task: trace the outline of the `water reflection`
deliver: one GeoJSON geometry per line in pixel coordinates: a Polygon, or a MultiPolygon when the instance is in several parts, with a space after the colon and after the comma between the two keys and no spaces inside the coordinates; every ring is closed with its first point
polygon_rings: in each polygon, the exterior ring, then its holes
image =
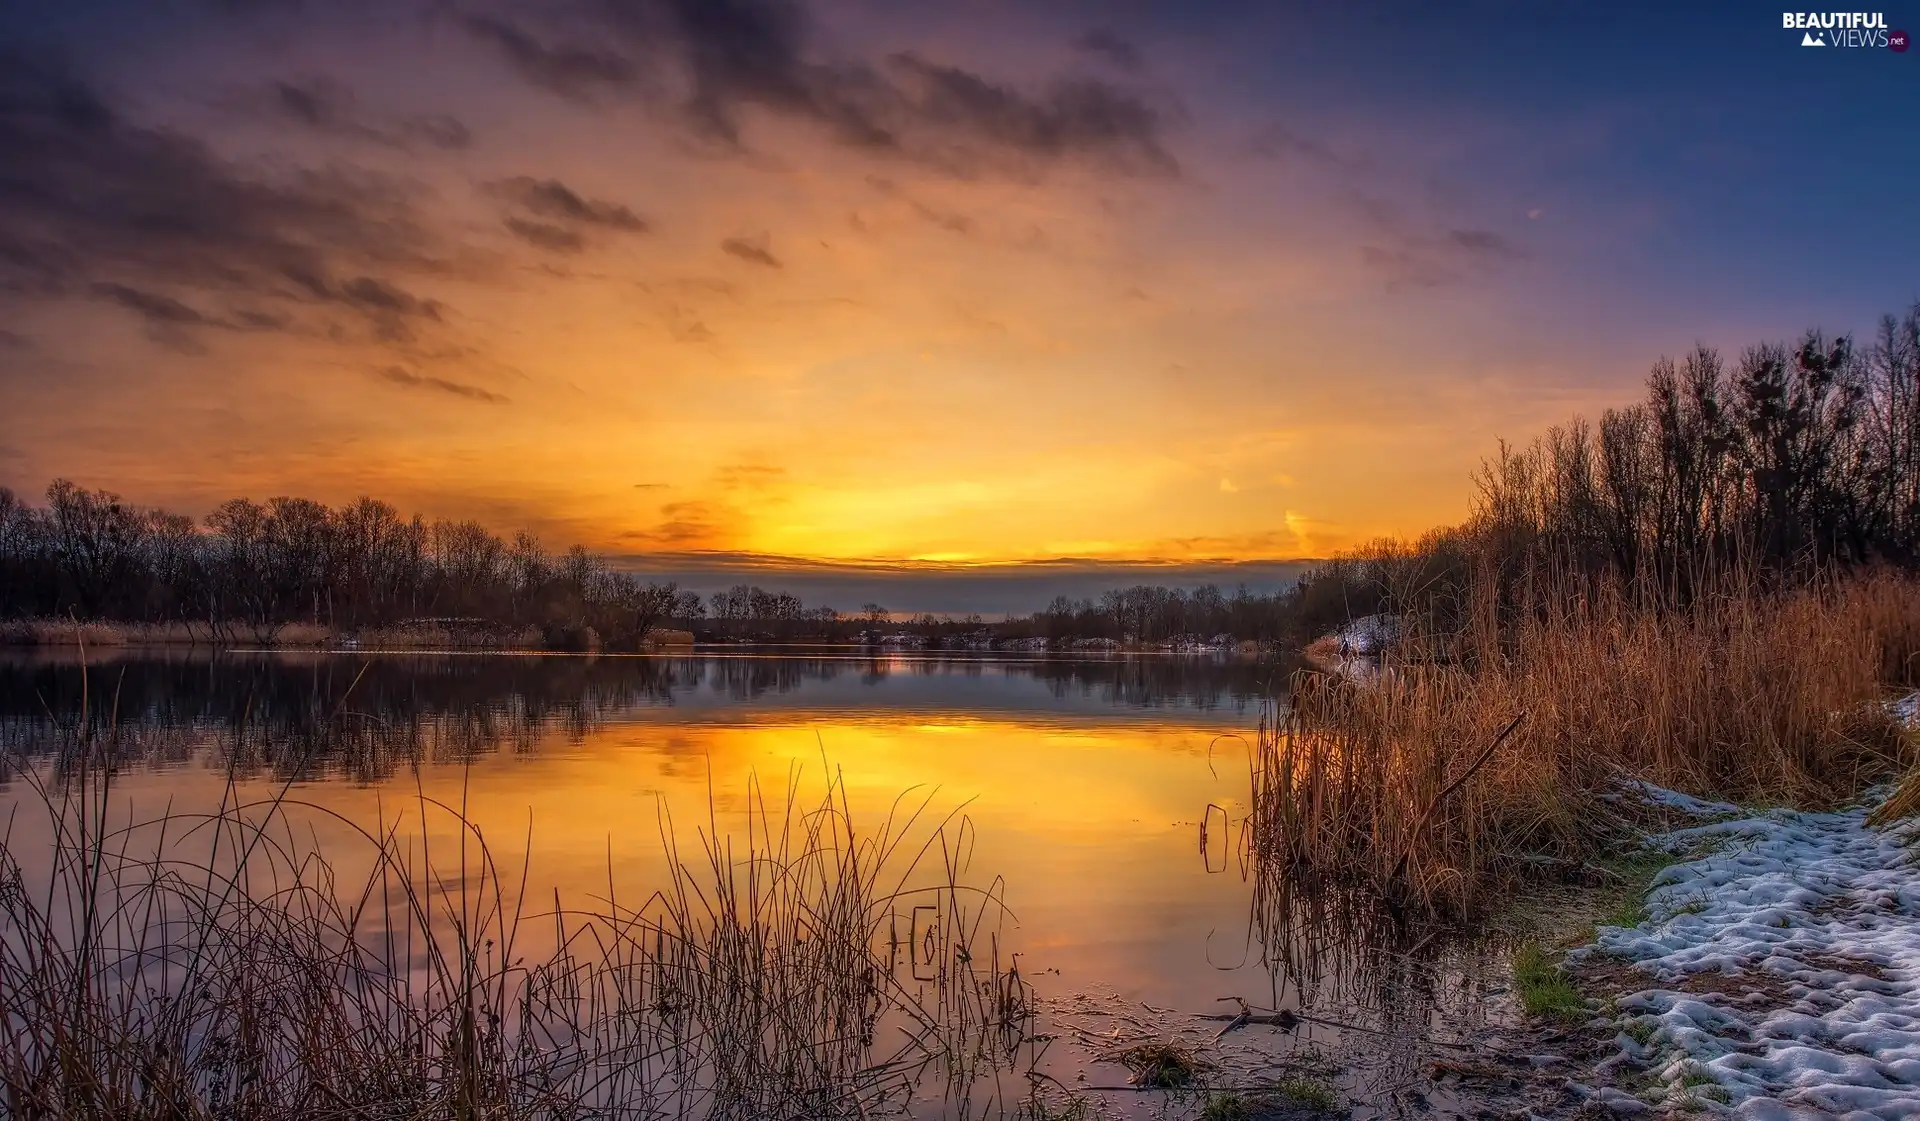
{"type": "Polygon", "coordinates": [[[532,898],[640,897],[672,879],[667,846],[698,853],[702,836],[742,834],[754,808],[754,775],[775,789],[787,775],[836,773],[849,820],[862,829],[887,821],[904,790],[934,791],[941,812],[965,812],[969,867],[1001,880],[1010,920],[992,952],[1018,956],[1061,1043],[1047,1051],[1042,1069],[1068,1087],[1096,1086],[1125,1076],[1097,1061],[1121,1035],[1190,1040],[1230,1070],[1265,1077],[1292,1055],[1336,1055],[1347,1087],[1389,1104],[1418,1069],[1422,1034],[1433,1023],[1470,1018],[1481,980],[1471,955],[1436,937],[1395,927],[1354,900],[1250,864],[1244,831],[1249,790],[1245,741],[1289,666],[1153,656],[1104,660],[862,657],[815,651],[775,655],[606,658],[478,655],[118,655],[82,671],[73,657],[0,657],[0,738],[11,755],[57,779],[64,765],[49,727],[76,719],[85,692],[95,714],[116,712],[116,797],[136,806],[207,807],[292,784],[323,832],[328,815],[428,839],[438,826],[409,800],[457,805],[484,831],[503,866],[526,868],[532,898]],[[1293,1026],[1253,1025],[1217,1039],[1222,995],[1301,1015],[1293,1026]]]}
{"type": "MultiPolygon", "coordinates": [[[[999,715],[1045,721],[1173,714],[1201,722],[1241,723],[1284,678],[1284,668],[1270,663],[1144,657],[1080,660],[817,654],[603,657],[412,654],[368,656],[289,653],[95,655],[91,674],[83,673],[79,655],[65,651],[38,655],[0,654],[0,725],[20,750],[37,751],[34,733],[50,716],[70,720],[86,693],[123,728],[189,729],[233,737],[225,763],[310,779],[337,772],[365,782],[388,777],[400,761],[450,762],[493,750],[528,750],[548,732],[579,742],[612,721],[670,723],[810,720],[836,715],[881,718],[999,715]]],[[[163,753],[152,762],[181,762],[163,753]]]]}

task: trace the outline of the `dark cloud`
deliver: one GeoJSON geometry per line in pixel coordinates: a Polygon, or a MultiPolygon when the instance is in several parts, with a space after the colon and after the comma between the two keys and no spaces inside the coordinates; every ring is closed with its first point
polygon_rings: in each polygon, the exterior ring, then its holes
{"type": "Polygon", "coordinates": [[[571,254],[583,251],[588,243],[587,230],[605,230],[633,234],[649,232],[650,224],[626,205],[584,197],[560,181],[522,176],[487,184],[484,189],[527,214],[509,216],[503,220],[508,230],[526,242],[551,252],[571,254]]]}
{"type": "Polygon", "coordinates": [[[1490,232],[1453,230],[1439,239],[1417,239],[1390,246],[1365,244],[1360,249],[1363,262],[1381,274],[1389,290],[1409,288],[1434,288],[1485,275],[1502,262],[1524,258],[1525,254],[1506,239],[1490,232]]]}
{"type": "Polygon", "coordinates": [[[319,131],[335,131],[342,125],[341,114],[334,98],[316,82],[300,83],[277,82],[273,89],[273,101],[279,111],[319,131]]]}
{"type": "Polygon", "coordinates": [[[1504,267],[1528,257],[1525,249],[1504,235],[1487,229],[1449,226],[1434,228],[1430,221],[1404,215],[1400,207],[1376,196],[1355,190],[1350,192],[1348,202],[1372,233],[1359,250],[1361,262],[1380,275],[1390,292],[1410,288],[1433,288],[1492,275],[1504,267]]]}
{"type": "Polygon", "coordinates": [[[47,297],[78,295],[104,299],[177,332],[220,326],[359,334],[393,342],[410,339],[414,325],[442,320],[442,307],[380,274],[436,275],[445,271],[440,241],[419,212],[417,192],[409,186],[347,167],[271,174],[222,159],[193,137],[131,122],[70,73],[17,57],[0,60],[0,290],[47,297]],[[250,310],[230,314],[205,308],[244,302],[250,310]]]}
{"type": "Polygon", "coordinates": [[[939,210],[922,203],[916,202],[912,204],[916,214],[928,222],[951,232],[963,235],[972,234],[974,227],[973,220],[964,214],[939,210]]]}
{"type": "Polygon", "coordinates": [[[710,550],[732,543],[749,520],[741,508],[745,502],[761,507],[778,499],[777,490],[786,473],[778,466],[748,463],[724,465],[714,472],[713,481],[720,493],[711,497],[690,497],[662,503],[658,508],[659,522],[650,528],[621,534],[622,538],[645,546],[651,551],[710,550]]]}
{"type": "Polygon", "coordinates": [[[1463,278],[1463,273],[1435,255],[1405,246],[1384,247],[1369,244],[1359,247],[1362,261],[1383,276],[1388,290],[1440,287],[1463,278]]]}
{"type": "Polygon", "coordinates": [[[27,337],[12,331],[0,328],[0,349],[32,349],[32,343],[27,337]]]}
{"type": "Polygon", "coordinates": [[[1099,157],[1104,163],[1132,173],[1173,176],[1180,167],[1161,142],[1161,113],[1140,98],[1099,81],[1067,80],[1056,83],[1044,97],[1033,98],[959,68],[935,63],[910,52],[895,55],[891,61],[911,119],[938,144],[945,143],[961,150],[984,141],[987,148],[1049,160],[1082,154],[1099,157]]]}
{"type": "Polygon", "coordinates": [[[408,118],[402,122],[402,137],[416,138],[435,147],[445,150],[460,150],[473,146],[473,137],[466,125],[456,118],[444,113],[408,118]]]}
{"type": "Polygon", "coordinates": [[[255,309],[238,309],[229,313],[229,320],[233,325],[247,329],[264,330],[283,330],[292,326],[292,317],[284,313],[262,311],[255,309]]]}
{"type": "Polygon", "coordinates": [[[1134,43],[1107,29],[1095,29],[1080,37],[1075,44],[1081,50],[1098,56],[1123,70],[1136,71],[1143,65],[1143,57],[1134,43]]]}
{"type": "MultiPolygon", "coordinates": [[[[910,197],[892,179],[868,174],[865,180],[870,187],[883,195],[904,200],[917,216],[934,225],[962,235],[972,234],[974,228],[974,220],[963,214],[942,210],[910,197]]],[[[856,216],[856,229],[864,229],[863,224],[859,223],[856,216]]]]}
{"type": "Polygon", "coordinates": [[[671,548],[692,549],[707,547],[728,536],[728,531],[738,524],[737,513],[723,505],[703,500],[687,500],[662,504],[659,510],[662,520],[649,530],[625,535],[631,539],[644,540],[653,545],[671,548]]]}
{"type": "Polygon", "coordinates": [[[416,296],[387,282],[372,277],[362,276],[347,281],[335,290],[333,297],[377,314],[410,317],[422,317],[436,320],[440,318],[440,305],[435,301],[416,296]]]}
{"type": "Polygon", "coordinates": [[[1062,78],[1036,93],[998,84],[970,71],[905,52],[880,61],[821,59],[811,48],[811,25],[802,6],[782,0],[599,0],[599,18],[576,34],[617,40],[628,54],[571,43],[550,47],[525,29],[495,17],[469,17],[468,29],[495,48],[529,81],[578,100],[615,92],[671,101],[694,132],[721,147],[743,148],[742,115],[749,107],[816,124],[844,144],[882,155],[913,160],[956,175],[1029,170],[1035,165],[1082,157],[1131,174],[1177,175],[1180,167],[1165,145],[1163,113],[1136,93],[1100,81],[1062,78]]]}
{"type": "Polygon", "coordinates": [[[235,309],[224,315],[209,314],[167,294],[112,282],[96,282],[89,286],[90,293],[97,298],[132,312],[145,322],[150,338],[172,349],[190,353],[203,353],[204,349],[197,337],[197,329],[250,330],[285,330],[291,323],[289,316],[252,309],[235,309]]]}
{"type": "Polygon", "coordinates": [[[632,86],[638,75],[633,62],[622,55],[597,49],[571,45],[550,48],[519,27],[500,19],[478,15],[465,18],[466,30],[498,51],[527,81],[565,97],[584,101],[608,90],[632,86]]]}
{"type": "Polygon", "coordinates": [[[1471,254],[1500,258],[1518,258],[1525,255],[1510,240],[1495,232],[1475,229],[1454,229],[1447,232],[1446,239],[1451,246],[1471,254]]]}
{"type": "Polygon", "coordinates": [[[529,177],[516,177],[490,185],[494,192],[538,216],[629,232],[647,232],[650,224],[623,204],[585,198],[557,180],[539,180],[529,177]]]}
{"type": "Polygon", "coordinates": [[[676,342],[688,344],[699,344],[713,342],[717,336],[704,322],[696,319],[685,323],[676,320],[669,324],[669,331],[676,342]]]}
{"type": "Polygon", "coordinates": [[[622,534],[625,539],[646,544],[655,549],[684,550],[705,550],[721,546],[737,538],[741,530],[750,520],[741,508],[747,503],[762,509],[779,501],[779,490],[787,475],[785,468],[765,463],[737,463],[720,466],[713,474],[713,482],[719,493],[712,497],[682,499],[661,504],[658,509],[661,521],[650,529],[622,534]]]}
{"type": "Polygon", "coordinates": [[[408,388],[436,391],[474,401],[492,404],[509,403],[509,398],[477,386],[433,376],[422,375],[398,366],[390,366],[374,371],[374,376],[386,382],[408,388]]]}
{"type": "Polygon", "coordinates": [[[786,469],[776,465],[748,463],[723,465],[714,472],[714,482],[723,489],[762,489],[777,483],[786,477],[786,469]]]}
{"type": "Polygon", "coordinates": [[[776,269],[783,268],[782,262],[774,256],[764,237],[757,239],[727,238],[720,243],[721,251],[747,262],[776,269]]]}
{"type": "Polygon", "coordinates": [[[414,320],[440,321],[442,306],[436,301],[417,296],[389,282],[370,276],[359,276],[344,280],[296,269],[288,272],[288,277],[313,299],[346,307],[360,312],[372,325],[378,338],[391,342],[406,342],[414,338],[414,320]]]}
{"type": "Polygon", "coordinates": [[[274,82],[265,99],[265,104],[276,116],[291,120],[319,133],[404,148],[422,144],[445,150],[461,150],[472,146],[472,133],[460,120],[448,115],[425,115],[382,120],[362,112],[351,90],[329,79],[315,78],[294,82],[274,82]]]}
{"type": "Polygon", "coordinates": [[[115,283],[96,283],[90,287],[94,294],[134,312],[156,326],[210,326],[223,325],[217,320],[171,297],[115,283]]]}
{"type": "Polygon", "coordinates": [[[586,239],[577,231],[556,225],[509,216],[503,221],[506,228],[520,238],[535,246],[549,251],[563,253],[577,253],[584,249],[586,239]]]}
{"type": "Polygon", "coordinates": [[[1282,161],[1302,161],[1338,171],[1361,172],[1371,169],[1368,163],[1337,151],[1327,144],[1283,124],[1275,123],[1264,127],[1247,146],[1255,156],[1282,161]]]}

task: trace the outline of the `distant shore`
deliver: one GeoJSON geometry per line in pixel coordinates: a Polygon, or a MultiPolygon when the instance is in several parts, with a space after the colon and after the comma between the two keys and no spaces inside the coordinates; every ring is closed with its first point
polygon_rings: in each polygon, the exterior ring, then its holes
{"type": "MultiPolygon", "coordinates": [[[[243,623],[173,622],[163,623],[31,619],[0,622],[0,646],[48,647],[195,646],[217,647],[256,646],[296,649],[305,648],[567,650],[600,649],[600,637],[589,628],[569,629],[561,643],[537,627],[510,628],[457,620],[424,620],[356,631],[339,631],[321,624],[298,623],[259,628],[243,623]]],[[[692,646],[693,635],[686,631],[658,628],[649,631],[640,645],[651,649],[692,646]]]]}
{"type": "MultiPolygon", "coordinates": [[[[42,618],[0,621],[0,647],[270,647],[280,649],[435,649],[576,652],[603,650],[600,638],[589,628],[569,628],[557,633],[530,626],[517,628],[472,620],[427,619],[352,631],[307,622],[263,627],[243,623],[78,621],[42,618]]],[[[853,638],[800,637],[779,641],[745,638],[702,636],[685,629],[652,628],[639,645],[642,650],[805,645],[891,653],[940,652],[1019,653],[1174,653],[1257,658],[1277,652],[1277,645],[1221,636],[1146,643],[1078,637],[1005,639],[973,634],[936,638],[910,633],[863,633],[853,638]]]]}

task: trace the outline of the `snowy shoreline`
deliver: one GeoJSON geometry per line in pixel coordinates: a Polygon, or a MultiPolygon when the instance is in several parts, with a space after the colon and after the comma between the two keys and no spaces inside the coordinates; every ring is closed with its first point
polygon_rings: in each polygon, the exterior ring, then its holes
{"type": "Polygon", "coordinates": [[[1587,1091],[1595,1102],[1627,1113],[1647,1108],[1646,1101],[1757,1119],[1816,1117],[1887,1118],[1920,1117],[1920,874],[1912,847],[1920,829],[1913,821],[1878,829],[1866,823],[1873,803],[1828,814],[1782,810],[1729,819],[1740,808],[1647,790],[1669,808],[1719,819],[1652,838],[1654,845],[1676,852],[1712,851],[1661,870],[1646,898],[1648,920],[1634,928],[1602,927],[1594,944],[1568,955],[1573,968],[1628,962],[1618,975],[1647,983],[1616,1000],[1619,1050],[1593,1071],[1597,1083],[1624,1066],[1649,1068],[1661,1086],[1635,1099],[1614,1088],[1587,1091]]]}

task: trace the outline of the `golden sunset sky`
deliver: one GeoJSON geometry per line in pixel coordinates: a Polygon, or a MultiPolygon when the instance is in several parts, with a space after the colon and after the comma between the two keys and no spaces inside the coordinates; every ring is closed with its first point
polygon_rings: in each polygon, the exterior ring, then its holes
{"type": "Polygon", "coordinates": [[[197,3],[16,5],[0,16],[0,482],[32,495],[58,476],[198,514],[228,495],[378,496],[431,517],[469,517],[618,555],[988,563],[1074,558],[1185,563],[1318,556],[1379,534],[1416,532],[1464,513],[1472,468],[1496,443],[1633,396],[1651,360],[1701,341],[1733,346],[1818,325],[1854,330],[1915,297],[1911,239],[1865,236],[1878,217],[1910,212],[1915,156],[1883,130],[1920,95],[1914,58],[1802,58],[1771,16],[1736,6],[1648,23],[1617,7],[1578,15],[1491,4],[1441,19],[1426,7],[596,0],[574,4],[197,3]],[[1808,160],[1812,150],[1848,153],[1842,174],[1808,160]]]}

